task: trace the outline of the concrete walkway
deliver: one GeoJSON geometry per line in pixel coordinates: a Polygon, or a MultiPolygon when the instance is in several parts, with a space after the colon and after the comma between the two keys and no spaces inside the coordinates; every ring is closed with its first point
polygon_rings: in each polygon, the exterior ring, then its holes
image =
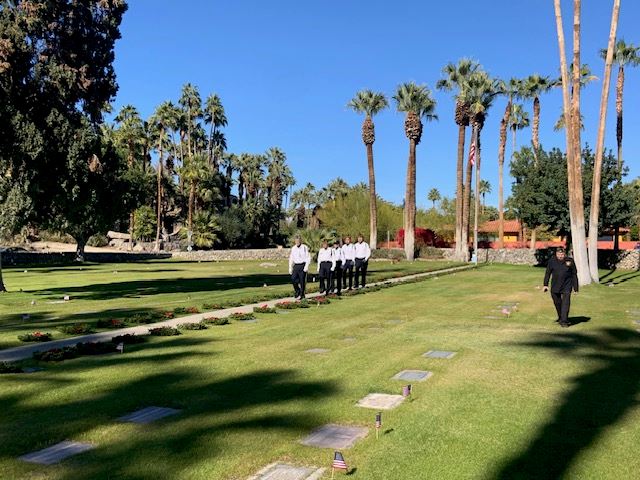
{"type": "MultiPolygon", "coordinates": [[[[80,342],[108,342],[115,336],[127,334],[148,335],[149,329],[166,326],[173,327],[186,323],[196,323],[202,321],[204,317],[215,317],[222,318],[236,312],[248,313],[253,311],[253,307],[264,305],[272,307],[277,303],[285,301],[295,301],[294,297],[287,297],[247,305],[186,316],[183,316],[165,321],[91,334],[87,335],[71,337],[53,341],[0,350],[0,362],[13,362],[31,358],[34,352],[75,345],[80,342]]],[[[476,265],[466,265],[400,277],[369,284],[368,286],[399,283],[409,280],[427,277],[433,277],[473,269],[476,265]]],[[[318,297],[319,293],[307,294],[307,299],[318,297]]]]}

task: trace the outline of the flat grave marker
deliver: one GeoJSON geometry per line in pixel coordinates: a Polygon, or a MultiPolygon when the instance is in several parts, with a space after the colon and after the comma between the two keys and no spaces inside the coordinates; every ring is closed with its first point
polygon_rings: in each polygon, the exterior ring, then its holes
{"type": "Polygon", "coordinates": [[[397,325],[402,323],[402,321],[398,319],[390,319],[392,320],[388,320],[386,323],[390,325],[397,325]]]}
{"type": "Polygon", "coordinates": [[[42,371],[45,369],[41,367],[25,367],[21,370],[26,374],[30,374],[42,371]]]}
{"type": "Polygon", "coordinates": [[[392,377],[393,380],[411,381],[420,382],[426,380],[432,376],[432,372],[428,371],[414,370],[403,370],[392,377]]]}
{"type": "Polygon", "coordinates": [[[325,470],[324,468],[318,469],[314,467],[301,467],[283,463],[273,463],[262,469],[253,476],[252,476],[247,480],[313,480],[320,479],[325,470]]]}
{"type": "Polygon", "coordinates": [[[141,409],[119,418],[118,420],[124,422],[129,422],[139,424],[148,424],[163,418],[180,413],[181,410],[171,408],[151,406],[141,409]]]}
{"type": "Polygon", "coordinates": [[[95,446],[91,444],[71,441],[64,441],[50,447],[19,457],[19,459],[26,462],[44,465],[52,465],[60,462],[67,458],[95,448],[95,446]]]}
{"type": "Polygon", "coordinates": [[[431,358],[446,359],[450,359],[454,357],[455,356],[457,352],[449,351],[448,351],[431,350],[422,355],[424,356],[422,357],[431,358]]]}
{"type": "Polygon", "coordinates": [[[315,430],[301,441],[303,445],[321,448],[343,449],[350,448],[355,444],[357,440],[364,438],[368,433],[368,429],[364,427],[336,425],[337,424],[327,424],[315,430]]]}
{"type": "Polygon", "coordinates": [[[330,350],[329,349],[321,348],[313,348],[305,351],[306,353],[317,354],[322,354],[330,352],[330,350]]]}
{"type": "Polygon", "coordinates": [[[353,342],[357,340],[355,337],[346,337],[344,338],[343,339],[343,340],[349,342],[353,342]]]}
{"type": "Polygon", "coordinates": [[[372,393],[365,396],[365,397],[358,401],[356,405],[360,407],[381,410],[390,410],[395,408],[403,402],[405,398],[401,395],[397,395],[376,393],[372,393]]]}

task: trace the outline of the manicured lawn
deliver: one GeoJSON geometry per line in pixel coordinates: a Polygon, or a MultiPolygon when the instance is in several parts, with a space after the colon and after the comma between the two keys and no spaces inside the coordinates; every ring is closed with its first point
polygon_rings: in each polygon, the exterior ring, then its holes
{"type": "MultiPolygon", "coordinates": [[[[0,349],[20,345],[17,335],[40,330],[53,333],[55,339],[67,336],[55,329],[60,326],[80,322],[87,322],[94,325],[96,320],[113,318],[125,319],[137,313],[153,311],[170,311],[178,307],[194,306],[202,310],[203,304],[235,301],[245,303],[260,301],[260,296],[287,296],[292,294],[286,262],[185,262],[168,260],[121,264],[89,264],[81,266],[34,268],[10,268],[4,270],[5,282],[12,293],[0,295],[0,349]],[[71,301],[63,302],[64,295],[70,295],[71,301]],[[23,314],[29,314],[28,320],[23,320],[23,314]]],[[[371,261],[369,280],[373,281],[396,276],[444,268],[456,265],[452,262],[438,261],[393,264],[385,261],[371,261]]],[[[309,291],[318,290],[316,283],[310,285],[309,291]]],[[[313,276],[315,264],[310,269],[313,276]]]]}
{"type": "Polygon", "coordinates": [[[125,354],[80,358],[53,365],[34,375],[0,375],[0,478],[74,479],[243,479],[270,462],[283,461],[304,465],[330,466],[333,451],[302,446],[298,441],[319,425],[335,423],[372,427],[368,436],[343,454],[354,473],[349,477],[368,480],[459,479],[632,479],[640,470],[640,337],[627,310],[640,310],[640,277],[627,272],[611,275],[616,287],[599,286],[585,287],[573,302],[572,317],[580,323],[568,329],[559,329],[549,297],[537,289],[544,271],[526,267],[492,266],[332,302],[327,306],[260,316],[257,323],[236,323],[172,337],[151,339],[145,344],[128,347],[125,354]],[[434,371],[426,382],[414,384],[412,397],[396,409],[382,414],[384,425],[378,441],[373,428],[375,411],[353,406],[369,392],[400,393],[402,382],[389,379],[403,368],[434,371]],[[18,462],[15,457],[66,439],[95,443],[97,448],[50,468],[18,462]],[[115,418],[149,405],[181,408],[183,413],[146,426],[117,423],[115,418]],[[420,355],[430,349],[458,351],[451,360],[426,359],[420,355]],[[496,307],[504,302],[520,302],[519,310],[509,318],[501,317],[496,307]],[[316,355],[304,353],[309,348],[326,348],[332,351],[316,355]]]}

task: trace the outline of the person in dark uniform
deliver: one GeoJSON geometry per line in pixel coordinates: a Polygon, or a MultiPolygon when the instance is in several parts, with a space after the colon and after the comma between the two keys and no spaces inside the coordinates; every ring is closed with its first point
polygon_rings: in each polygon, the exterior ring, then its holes
{"type": "Polygon", "coordinates": [[[340,295],[342,288],[342,267],[345,262],[345,256],[339,241],[337,239],[334,243],[332,252],[335,262],[335,269],[333,274],[331,278],[331,285],[330,290],[335,294],[340,295]]]}
{"type": "Polygon", "coordinates": [[[304,299],[305,293],[306,278],[311,259],[310,253],[308,247],[301,242],[301,238],[298,234],[295,238],[295,243],[291,250],[289,261],[289,273],[291,276],[293,286],[296,300],[304,299]]]}
{"type": "Polygon", "coordinates": [[[579,287],[575,262],[571,257],[566,256],[564,248],[559,248],[553,257],[549,259],[544,279],[543,292],[549,291],[549,281],[551,278],[551,296],[557,312],[559,324],[563,327],[570,327],[568,317],[570,308],[571,296],[572,290],[578,293],[579,287]]]}

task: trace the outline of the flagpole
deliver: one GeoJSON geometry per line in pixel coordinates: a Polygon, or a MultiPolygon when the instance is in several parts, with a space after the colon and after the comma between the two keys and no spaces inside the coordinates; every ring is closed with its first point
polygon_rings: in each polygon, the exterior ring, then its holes
{"type": "Polygon", "coordinates": [[[332,467],[331,479],[332,479],[334,478],[335,468],[332,467]]]}

